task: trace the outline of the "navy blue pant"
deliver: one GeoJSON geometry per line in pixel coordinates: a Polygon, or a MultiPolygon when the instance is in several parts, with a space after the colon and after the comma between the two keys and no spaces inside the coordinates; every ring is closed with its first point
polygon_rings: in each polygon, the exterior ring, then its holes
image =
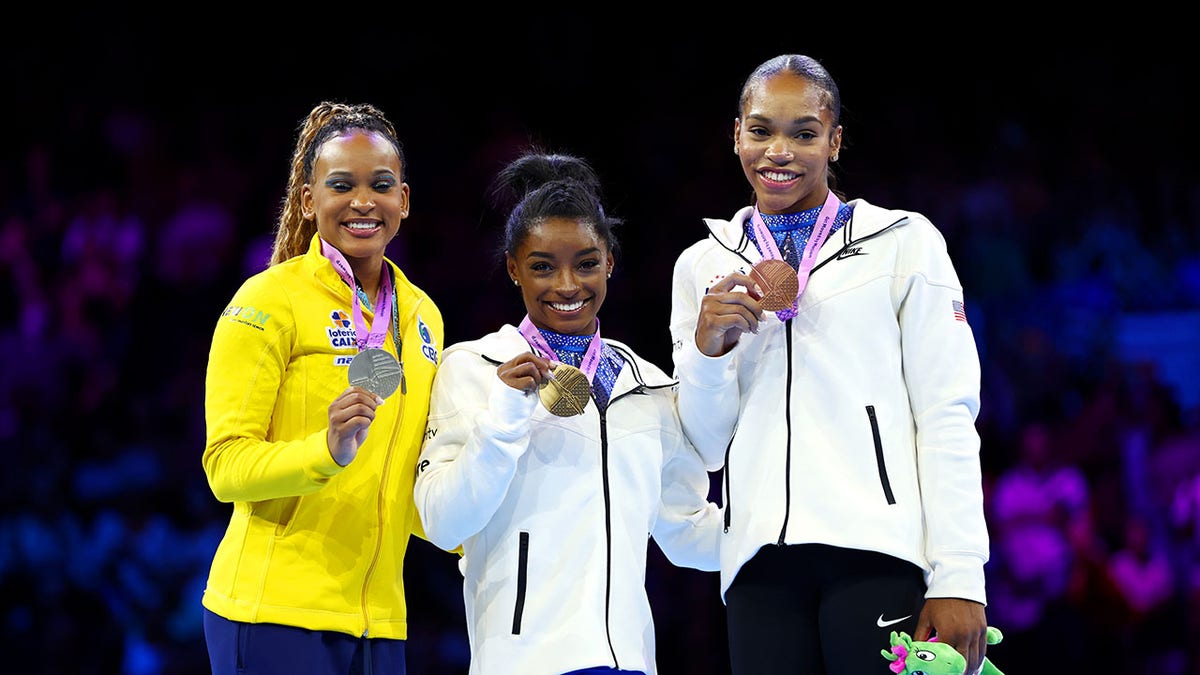
{"type": "Polygon", "coordinates": [[[812,544],[781,546],[765,545],[741,568],[725,595],[732,675],[857,675],[886,672],[889,663],[879,652],[890,649],[891,631],[914,633],[924,601],[925,585],[922,570],[913,564],[881,553],[812,544]]]}
{"type": "Polygon", "coordinates": [[[315,675],[406,675],[405,641],[390,639],[367,639],[330,631],[316,631],[276,624],[233,622],[204,609],[204,631],[213,675],[293,675],[300,673],[315,675]]]}

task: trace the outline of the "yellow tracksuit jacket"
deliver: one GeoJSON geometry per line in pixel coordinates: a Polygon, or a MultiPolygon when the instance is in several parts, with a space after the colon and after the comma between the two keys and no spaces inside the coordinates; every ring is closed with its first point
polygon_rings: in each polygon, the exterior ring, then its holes
{"type": "MultiPolygon", "coordinates": [[[[343,469],[334,462],[327,448],[328,405],[348,387],[348,362],[357,351],[352,310],[353,294],[323,253],[315,235],[306,254],[270,267],[246,280],[217,321],[208,362],[205,397],[207,436],[202,463],[215,498],[233,504],[232,518],[215,554],[202,603],[217,615],[236,621],[265,622],[372,637],[406,639],[407,629],[402,567],[410,533],[425,537],[413,504],[414,475],[428,413],[430,391],[444,337],[440,308],[393,265],[406,393],[398,390],[381,405],[355,460],[343,469]]],[[[393,331],[389,329],[385,349],[395,354],[393,331]]],[[[369,326],[374,312],[363,308],[369,326]]]]}

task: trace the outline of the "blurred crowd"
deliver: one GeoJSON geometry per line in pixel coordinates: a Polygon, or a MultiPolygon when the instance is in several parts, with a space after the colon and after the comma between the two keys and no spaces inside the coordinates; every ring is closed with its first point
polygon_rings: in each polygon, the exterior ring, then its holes
{"type": "MultiPolygon", "coordinates": [[[[213,323],[242,278],[263,267],[286,171],[289,121],[312,102],[294,110],[261,112],[254,128],[278,124],[277,135],[258,137],[202,111],[171,118],[116,106],[85,122],[65,111],[55,133],[12,138],[0,171],[0,329],[0,438],[6,466],[0,474],[0,633],[8,672],[163,674],[207,673],[199,598],[230,508],[213,500],[202,473],[204,372],[213,323]]],[[[992,557],[988,566],[989,622],[1006,634],[988,653],[1005,672],[1200,673],[1200,420],[1200,180],[1183,162],[1129,168],[1104,151],[1102,134],[1065,135],[1052,147],[1028,125],[1003,121],[963,158],[954,147],[913,149],[917,164],[856,170],[852,150],[841,183],[850,196],[923,212],[942,230],[960,271],[984,366],[980,429],[992,557]]],[[[516,296],[485,279],[493,242],[484,227],[484,177],[523,140],[521,131],[498,122],[490,141],[453,161],[412,146],[414,229],[396,240],[393,258],[439,302],[450,342],[520,320],[516,296]]],[[[618,200],[627,221],[605,332],[635,345],[670,369],[665,317],[670,260],[700,234],[700,216],[727,216],[746,199],[733,159],[713,151],[710,174],[693,166],[669,179],[662,155],[634,165],[598,160],[600,172],[617,173],[631,195],[618,200]]],[[[726,673],[724,625],[716,575],[674,569],[655,552],[647,578],[655,608],[662,675],[726,673]]],[[[406,569],[410,599],[410,673],[466,673],[466,653],[460,579],[453,556],[416,541],[406,569]]]]}

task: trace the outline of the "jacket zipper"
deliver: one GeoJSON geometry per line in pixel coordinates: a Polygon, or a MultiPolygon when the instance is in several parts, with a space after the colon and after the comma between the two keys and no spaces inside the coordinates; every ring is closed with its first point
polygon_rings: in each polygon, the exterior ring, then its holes
{"type": "MultiPolygon", "coordinates": [[[[602,480],[605,511],[606,549],[606,581],[605,604],[605,618],[606,636],[615,669],[620,669],[611,635],[610,620],[611,591],[612,579],[612,543],[611,502],[608,465],[608,443],[607,434],[606,407],[599,413],[601,442],[602,480]]],[[[610,407],[615,399],[609,402],[610,407]]]]}
{"type": "MultiPolygon", "coordinates": [[[[403,425],[404,413],[404,407],[402,401],[407,392],[401,392],[401,400],[394,404],[400,406],[387,448],[381,473],[379,492],[376,496],[377,518],[381,533],[388,524],[384,522],[386,509],[385,504],[385,499],[390,473],[390,466],[394,456],[394,451],[400,431],[403,425]]],[[[376,537],[374,554],[364,576],[361,596],[364,625],[362,637],[369,637],[369,628],[370,618],[368,608],[368,589],[377,564],[382,546],[382,533],[376,537]]],[[[417,300],[412,311],[408,316],[408,323],[416,312],[421,302],[417,300]]],[[[403,357],[397,344],[397,359],[403,364],[403,357]]]]}
{"type": "MultiPolygon", "coordinates": [[[[613,667],[619,670],[620,666],[612,640],[610,624],[612,573],[612,538],[611,505],[608,458],[607,417],[607,410],[618,400],[632,394],[644,391],[646,386],[639,381],[638,385],[628,391],[611,398],[607,406],[599,412],[601,441],[602,479],[605,514],[606,540],[606,573],[605,618],[606,636],[613,661],[613,667]]],[[[632,358],[626,357],[626,362],[632,364],[632,358]]]]}
{"type": "Polygon", "coordinates": [[[784,474],[785,490],[785,502],[783,522],[777,543],[780,547],[785,545],[788,523],[790,518],[791,468],[792,429],[791,422],[791,398],[790,394],[792,381],[792,347],[792,318],[785,321],[785,333],[787,360],[787,367],[785,385],[785,420],[786,424],[785,447],[785,470],[784,474]]]}
{"type": "Polygon", "coordinates": [[[890,483],[886,467],[879,428],[875,408],[873,405],[866,405],[866,411],[871,429],[873,440],[875,455],[880,481],[888,504],[895,504],[896,502],[890,483]]]}

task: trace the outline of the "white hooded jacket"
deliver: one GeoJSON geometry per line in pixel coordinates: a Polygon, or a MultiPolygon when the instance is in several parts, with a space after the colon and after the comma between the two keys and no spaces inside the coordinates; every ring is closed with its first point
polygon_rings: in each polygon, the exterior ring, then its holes
{"type": "Polygon", "coordinates": [[[685,249],[674,267],[671,321],[673,358],[680,385],[678,405],[685,432],[712,471],[723,469],[725,530],[721,545],[722,597],[742,565],[764,545],[815,543],[881,552],[913,563],[925,570],[928,597],[958,597],[985,603],[984,566],[989,556],[989,540],[984,519],[979,436],[974,425],[980,405],[980,363],[961,288],[942,235],[925,216],[853,200],[853,219],[824,242],[793,319],[785,323],[767,311],[756,334],[746,333],[728,354],[712,358],[699,352],[694,337],[700,303],[709,286],[735,270],[746,274],[762,257],[742,229],[753,207],[741,208],[730,221],[705,219],[711,235],[685,249]]]}
{"type": "Polygon", "coordinates": [[[654,629],[645,584],[648,542],[651,535],[672,564],[716,572],[721,523],[720,508],[707,501],[710,483],[702,461],[683,435],[675,407],[675,381],[617,341],[605,339],[625,360],[603,416],[592,400],[581,415],[557,418],[539,405],[538,397],[506,386],[495,373],[498,365],[531,348],[515,326],[507,325],[489,336],[447,348],[434,382],[429,422],[415,485],[415,500],[429,541],[448,551],[462,545],[465,603],[471,652],[470,673],[551,675],[600,665],[655,674],[654,629]]]}

